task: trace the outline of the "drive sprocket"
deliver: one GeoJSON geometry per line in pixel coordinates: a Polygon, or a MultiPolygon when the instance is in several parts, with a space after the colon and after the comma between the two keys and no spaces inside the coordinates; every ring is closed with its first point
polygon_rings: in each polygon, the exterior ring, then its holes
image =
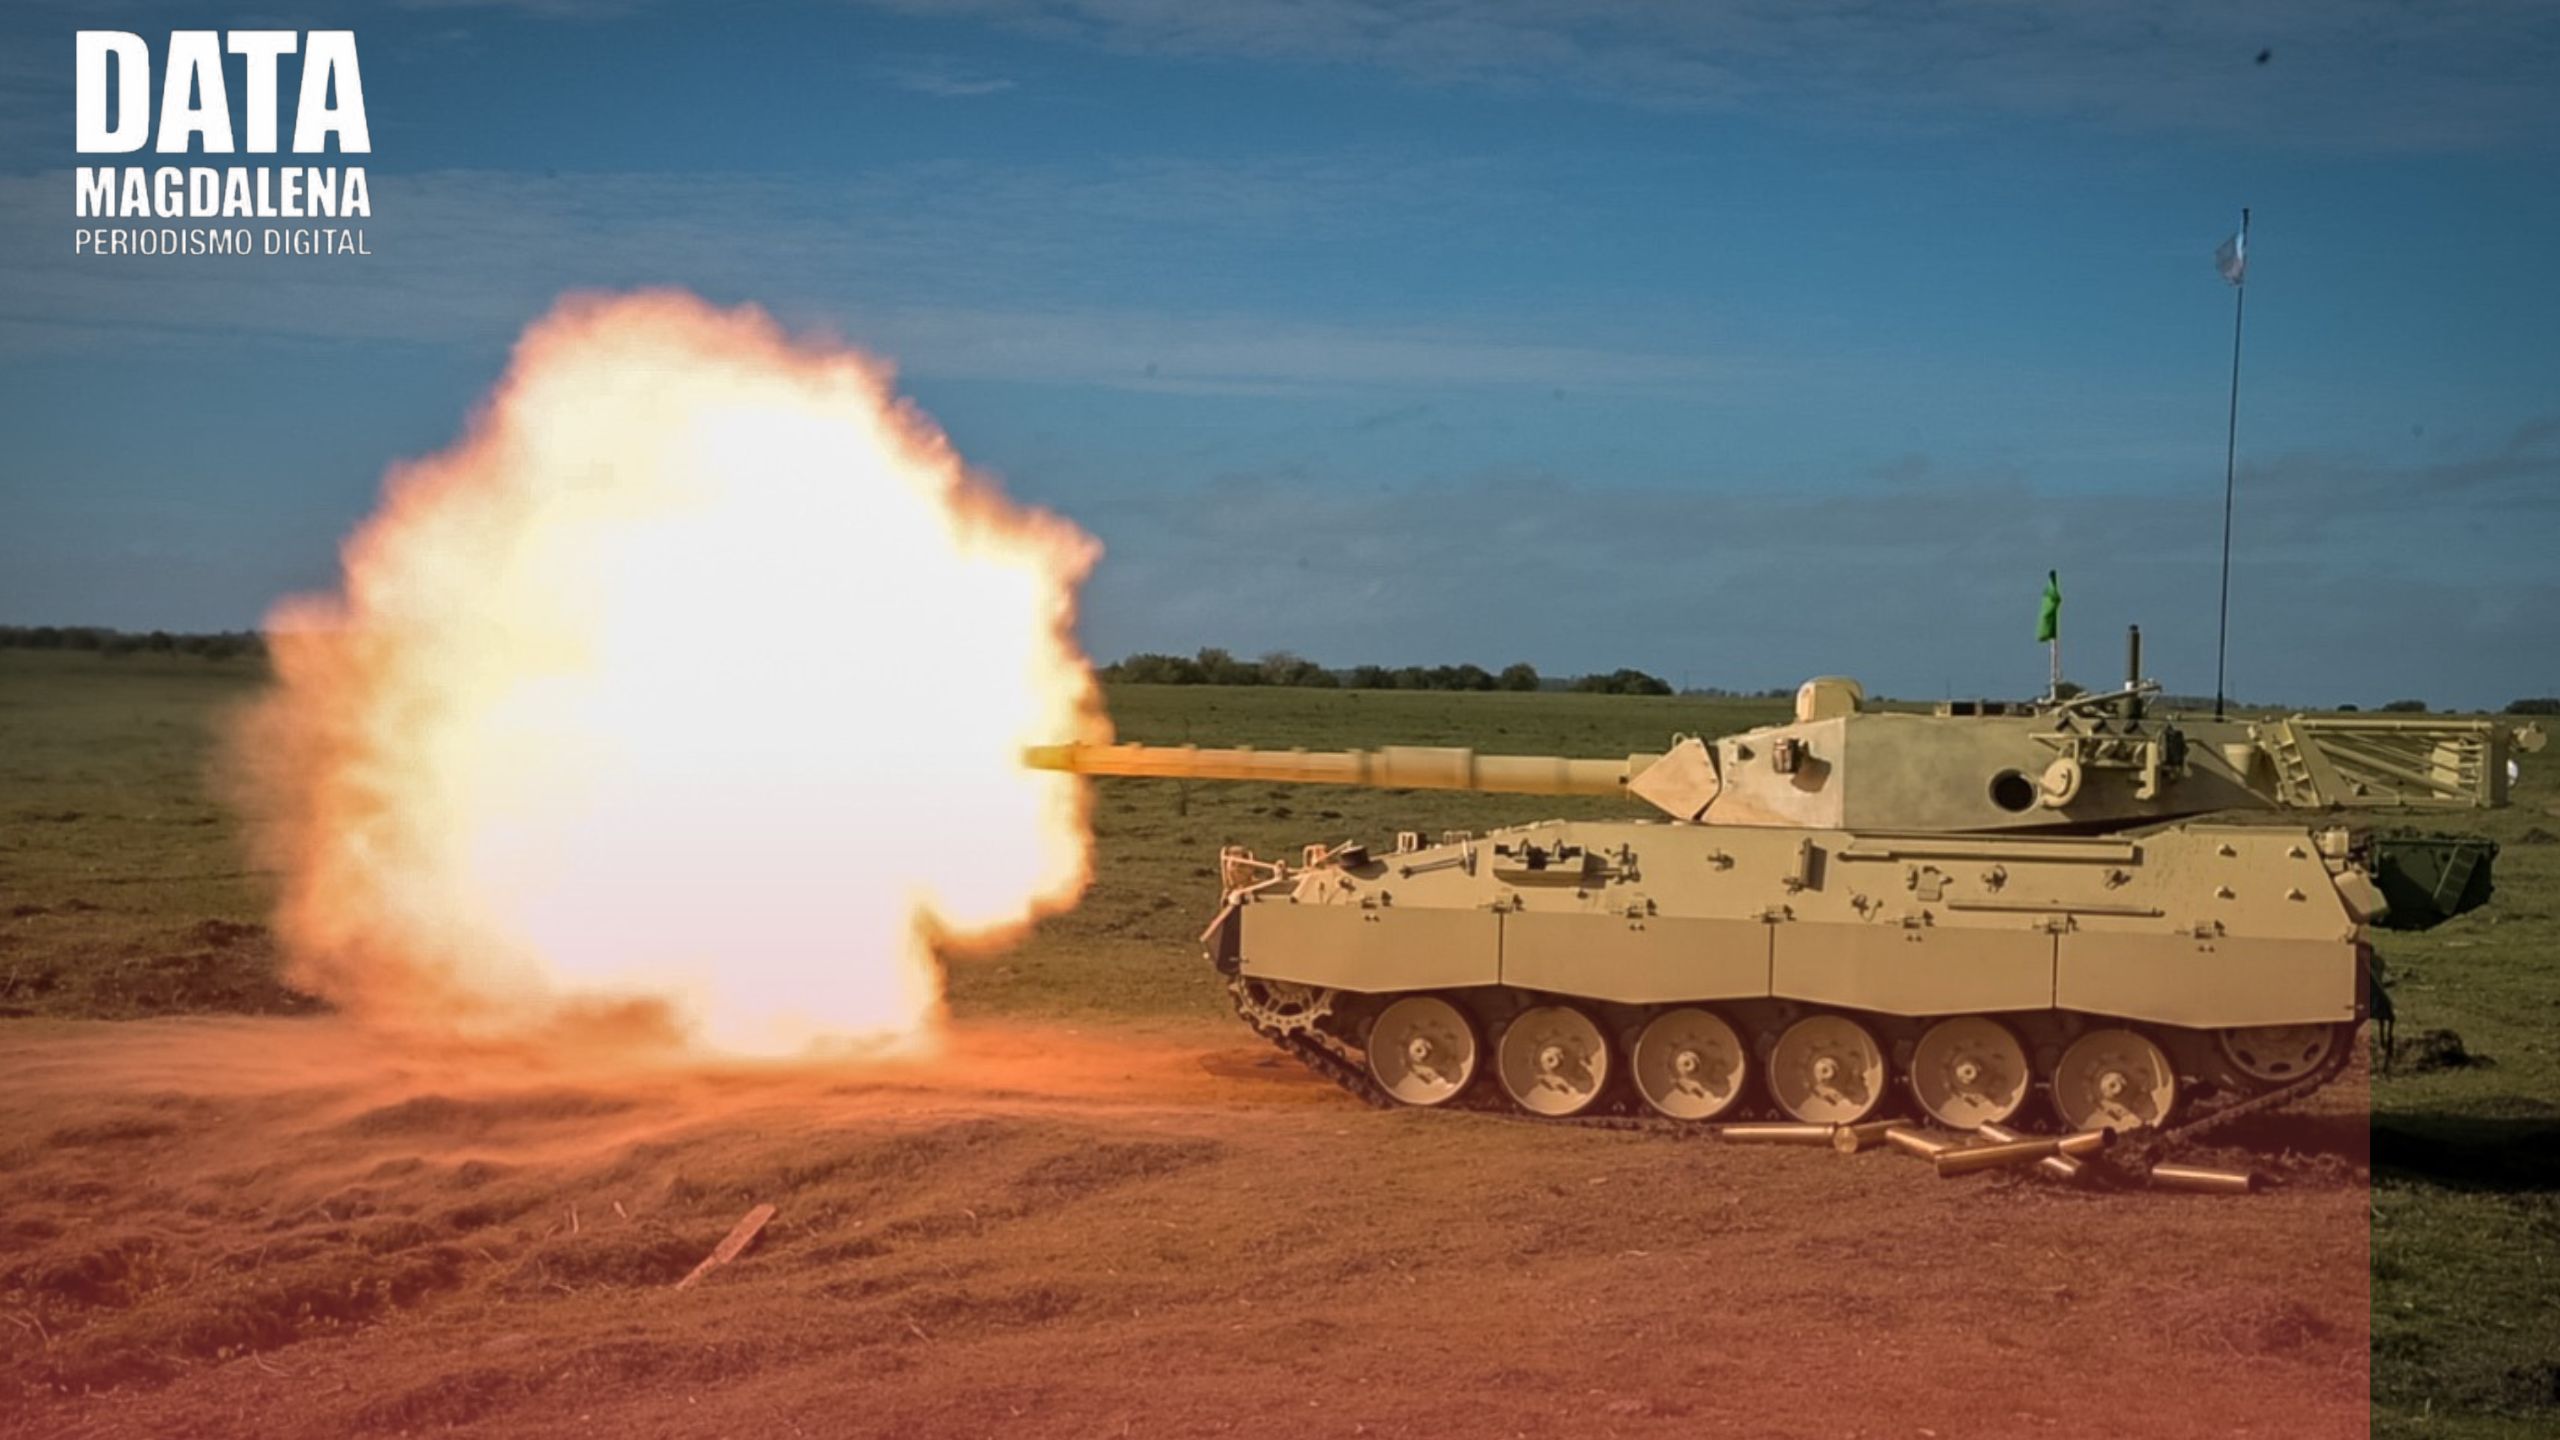
{"type": "Polygon", "coordinates": [[[1274,1037],[1310,1033],[1333,1012],[1336,991],[1294,982],[1277,981],[1239,975],[1229,981],[1230,994],[1238,1014],[1257,1029],[1274,1037]]]}

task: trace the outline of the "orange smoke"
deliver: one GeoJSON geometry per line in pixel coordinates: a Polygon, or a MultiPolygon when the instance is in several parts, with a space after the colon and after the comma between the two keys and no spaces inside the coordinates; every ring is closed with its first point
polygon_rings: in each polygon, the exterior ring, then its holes
{"type": "Polygon", "coordinates": [[[790,337],[759,310],[719,311],[685,294],[570,298],[525,332],[504,378],[456,446],[390,472],[381,506],[345,547],[343,594],[287,600],[269,617],[280,684],[249,718],[240,747],[267,851],[284,874],[279,923],[297,982],[368,1018],[472,1034],[549,1028],[587,1014],[646,1015],[691,1042],[734,1053],[780,1053],[835,1039],[909,1049],[929,1044],[942,1010],[935,942],[997,943],[1080,895],[1091,869],[1082,797],[1072,779],[1019,766],[1024,743],[1103,733],[1089,667],[1071,637],[1077,589],[1100,547],[1070,522],[1013,502],[892,389],[886,367],[845,349],[790,337]]]}

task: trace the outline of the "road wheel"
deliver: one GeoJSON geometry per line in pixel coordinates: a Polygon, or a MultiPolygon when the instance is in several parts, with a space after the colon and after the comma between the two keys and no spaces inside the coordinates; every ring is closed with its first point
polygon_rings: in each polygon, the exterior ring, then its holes
{"type": "Polygon", "coordinates": [[[2015,1115],[2025,1101],[2031,1081],[2031,1068],[2025,1049],[2005,1024],[1975,1015],[1939,1021],[1922,1034],[1913,1052],[1910,1077],[1916,1100],[1928,1115],[1952,1129],[1965,1130],[2003,1123],[2015,1115]]]}
{"type": "Polygon", "coordinates": [[[2178,1089],[2175,1074],[2165,1051],[2144,1035],[2127,1028],[2106,1028],[2085,1033],[2064,1052],[2052,1078],[2054,1108],[2072,1130],[2107,1128],[2123,1131],[2164,1125],[2175,1105],[2178,1089]]]}
{"type": "Polygon", "coordinates": [[[1379,1014],[1370,1031],[1366,1055],[1373,1077],[1392,1098],[1407,1105],[1433,1106],[1445,1103],[1463,1092],[1476,1074],[1480,1049],[1473,1024],[1457,1005],[1434,995],[1408,995],[1395,1001],[1379,1014]]]}
{"type": "Polygon", "coordinates": [[[2216,1033],[2222,1053],[2248,1078],[2269,1085],[2285,1084],[2313,1073],[2328,1059],[2340,1037],[2339,1027],[2322,1023],[2225,1029],[2216,1033]]]}
{"type": "Polygon", "coordinates": [[[1668,1117],[1686,1121],[1707,1121],[1728,1110],[1737,1101],[1748,1074],[1747,1052],[1737,1032],[1718,1015],[1697,1007],[1680,1007],[1656,1015],[1644,1026],[1634,1045],[1630,1066],[1638,1092],[1652,1109],[1668,1117]]]}
{"type": "Polygon", "coordinates": [[[1586,1013],[1569,1005],[1543,1005],[1524,1010],[1506,1028],[1498,1051],[1498,1077],[1506,1093],[1523,1111],[1558,1118],[1578,1114],[1591,1107],[1605,1090],[1613,1061],[1602,1029],[1586,1013]]]}
{"type": "Polygon", "coordinates": [[[1807,1015],[1782,1033],[1768,1061],[1768,1082],[1772,1099],[1793,1119],[1809,1123],[1838,1124],[1857,1123],[1871,1114],[1882,1100],[1887,1074],[1883,1052],[1871,1032],[1861,1023],[1842,1014],[1807,1015]]]}

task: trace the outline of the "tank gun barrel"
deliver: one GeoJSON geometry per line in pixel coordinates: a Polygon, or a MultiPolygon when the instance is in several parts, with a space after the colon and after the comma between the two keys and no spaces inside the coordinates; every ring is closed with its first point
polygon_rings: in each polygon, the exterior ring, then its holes
{"type": "Polygon", "coordinates": [[[1617,760],[1482,754],[1463,747],[1392,746],[1373,750],[1312,751],[1132,744],[1042,744],[1025,748],[1022,761],[1031,768],[1095,776],[1328,784],[1390,789],[1468,790],[1520,794],[1608,796],[1626,793],[1630,781],[1660,757],[1646,753],[1617,760]]]}

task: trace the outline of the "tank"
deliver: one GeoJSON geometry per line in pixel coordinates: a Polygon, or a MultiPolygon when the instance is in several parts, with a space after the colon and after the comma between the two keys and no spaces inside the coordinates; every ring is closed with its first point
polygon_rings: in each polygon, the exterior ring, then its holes
{"type": "Polygon", "coordinates": [[[1497,1106],[1555,1120],[1620,1116],[1678,1125],[1766,1118],[1833,1127],[1912,1113],[1958,1129],[2123,1130],[2176,1126],[2290,1101],[2338,1074],[2379,997],[2368,931],[2389,913],[2365,815],[2504,804],[2513,752],[2542,738],[2489,720],[2306,716],[2224,721],[2156,714],[2148,681],[2069,701],[1948,703],[1925,714],[1875,707],[1854,681],[1828,676],[1801,686],[1790,722],[1617,759],[1490,755],[1437,746],[1318,752],[1112,744],[1035,747],[1026,763],[1081,774],[1625,797],[1656,812],[1651,819],[1567,820],[1308,848],[1293,858],[1221,852],[1223,902],[1201,938],[1246,1022],[1331,1077],[1381,1104],[1497,1106]]]}

